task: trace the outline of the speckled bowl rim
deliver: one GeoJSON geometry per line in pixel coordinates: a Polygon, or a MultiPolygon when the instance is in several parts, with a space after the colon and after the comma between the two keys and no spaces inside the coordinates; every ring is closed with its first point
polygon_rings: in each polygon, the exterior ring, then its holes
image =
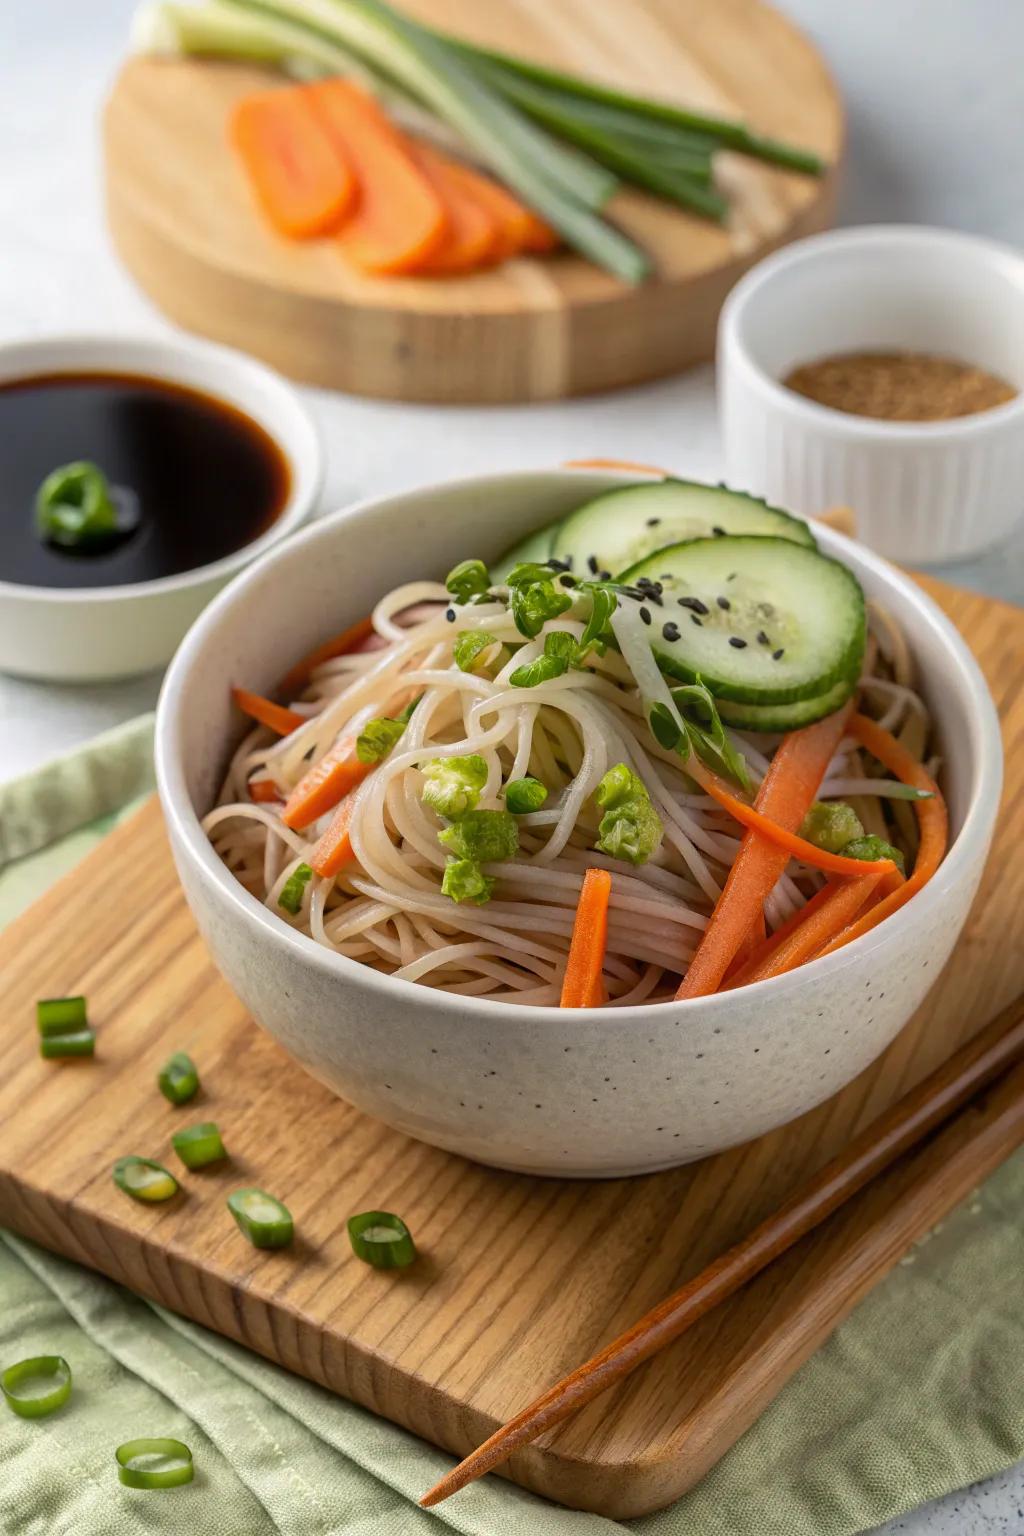
{"type": "MultiPolygon", "coordinates": [[[[467,998],[388,976],[318,945],[314,939],[282,923],[245,889],[218,858],[190,801],[178,744],[177,715],[187,707],[184,700],[189,674],[201,660],[223,614],[245,604],[249,587],[284,550],[274,550],[260,558],[209,604],[187,633],[165,677],[157,706],[155,752],[157,785],[164,813],[184,855],[218,886],[243,924],[255,924],[270,943],[283,945],[323,973],[349,987],[363,987],[398,1006],[408,1003],[425,1012],[455,1013],[483,1024],[564,1021],[564,1012],[554,1005],[526,1006],[467,998]]],[[[1003,763],[999,718],[981,670],[954,626],[920,587],[888,562],[834,530],[816,524],[816,532],[830,552],[871,573],[889,592],[916,609],[945,645],[951,666],[942,686],[955,686],[970,720],[970,747],[975,770],[963,823],[938,872],[916,896],[888,920],[837,952],[758,985],[767,1003],[778,1005],[808,984],[824,986],[850,966],[871,970],[872,958],[882,947],[898,942],[909,924],[937,917],[948,895],[981,849],[987,851],[1000,801],[1003,763]]],[[[363,500],[320,519],[288,541],[288,556],[338,536],[357,519],[371,519],[396,499],[418,495],[436,496],[470,486],[484,493],[516,479],[527,480],[543,473],[559,480],[578,474],[577,470],[527,470],[458,477],[363,500]]],[[[613,1010],[623,1025],[649,1023],[670,1006],[683,1013],[708,1010],[724,1017],[734,1005],[733,994],[721,993],[676,1003],[638,1004],[613,1010]]],[[[608,1009],[574,1009],[574,1025],[606,1023],[608,1009]]],[[[606,481],[608,488],[635,481],[635,474],[587,471],[588,479],[606,481]]]]}
{"type": "Polygon", "coordinates": [[[145,581],[102,586],[54,587],[0,580],[0,599],[63,607],[92,603],[115,604],[180,592],[228,577],[273,549],[310,518],[322,490],[325,473],[325,456],[319,430],[297,391],[282,375],[252,356],[229,347],[185,335],[168,336],[82,330],[11,337],[0,344],[0,386],[44,376],[85,372],[108,373],[128,372],[206,394],[256,421],[254,410],[240,401],[247,380],[275,395],[277,408],[287,416],[286,426],[257,422],[284,455],[290,471],[289,495],[272,523],[260,535],[215,561],[145,581]],[[43,367],[27,363],[22,371],[5,372],[11,354],[58,351],[66,356],[62,364],[43,367]],[[190,362],[207,371],[208,381],[201,384],[184,377],[190,362]]]}

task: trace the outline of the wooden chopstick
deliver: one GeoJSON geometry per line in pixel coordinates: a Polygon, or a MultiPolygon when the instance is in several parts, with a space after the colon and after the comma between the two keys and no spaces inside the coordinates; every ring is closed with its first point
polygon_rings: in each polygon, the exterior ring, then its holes
{"type": "MultiPolygon", "coordinates": [[[[1024,999],[1022,995],[929,1076],[876,1119],[774,1213],[587,1362],[555,1384],[492,1435],[422,1497],[421,1506],[432,1507],[506,1460],[513,1452],[576,1411],[660,1351],[819,1224],[998,1077],[1024,1059],[1024,999]]],[[[1024,1111],[1015,1139],[1024,1141],[1024,1111]]]]}

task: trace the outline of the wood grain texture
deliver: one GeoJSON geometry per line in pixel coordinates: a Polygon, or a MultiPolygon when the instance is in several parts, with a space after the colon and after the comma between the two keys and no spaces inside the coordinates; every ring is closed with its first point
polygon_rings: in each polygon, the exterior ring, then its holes
{"type": "MultiPolygon", "coordinates": [[[[211,967],[179,892],[155,804],[117,832],[0,938],[6,1004],[0,1029],[0,1221],[153,1297],[461,1455],[735,1241],[866,1124],[1013,998],[1024,981],[1024,870],[1018,852],[1024,830],[1024,613],[935,583],[926,583],[970,640],[1002,713],[1009,777],[997,844],[955,958],[925,1005],[883,1057],[842,1093],[797,1122],[745,1147],[664,1175],[596,1183],[533,1179],[482,1168],[408,1140],[349,1109],[296,1067],[252,1023],[211,967]],[[233,1159],[230,1168],[183,1176],[185,1194],[165,1208],[136,1206],[112,1185],[110,1165],[131,1151],[172,1163],[171,1130],[207,1117],[218,1121],[233,1159]],[[32,1007],[37,997],[83,990],[100,1037],[94,1063],[47,1064],[37,1057],[32,1007]],[[397,1209],[411,1225],[423,1257],[408,1274],[375,1273],[351,1256],[343,1221],[368,1207],[397,1209]],[[262,1184],[290,1204],[299,1234],[294,1251],[260,1255],[246,1245],[222,1203],[233,1186],[262,1184]],[[192,1052],[203,1076],[202,1097],[180,1110],[167,1105],[154,1087],[157,1069],[173,1048],[192,1052]]],[[[692,1485],[742,1433],[795,1370],[909,1245],[1002,1159],[1020,1128],[1009,1078],[985,1102],[898,1165],[671,1348],[507,1464],[507,1475],[554,1500],[621,1518],[658,1508],[692,1485]]]]}
{"type": "Polygon", "coordinates": [[[454,402],[542,400],[610,388],[666,374],[712,355],[718,308],[740,274],[773,247],[827,226],[832,220],[843,135],[842,111],[831,79],[811,44],[760,0],[520,0],[409,0],[409,9],[466,36],[691,105],[749,119],[757,129],[818,151],[834,168],[823,180],[797,176],[730,154],[718,155],[718,178],[733,205],[727,230],[631,190],[615,196],[608,214],[652,253],[659,277],[633,290],[570,254],[513,261],[473,277],[426,280],[369,279],[346,266],[329,240],[300,246],[274,236],[258,215],[224,134],[228,108],[246,91],[267,85],[265,72],[224,62],[133,59],[122,70],[108,102],[104,124],[107,213],[114,242],[127,267],[154,301],[181,325],[253,353],[302,381],[379,397],[454,402]]]}

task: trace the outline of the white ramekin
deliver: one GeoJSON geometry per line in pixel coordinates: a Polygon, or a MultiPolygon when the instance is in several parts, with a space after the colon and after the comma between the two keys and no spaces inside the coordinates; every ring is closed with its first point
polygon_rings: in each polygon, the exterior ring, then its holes
{"type": "Polygon", "coordinates": [[[279,445],[290,465],[291,483],[287,501],[272,525],[260,537],[220,560],[195,569],[151,581],[104,587],[62,589],[0,581],[0,670],[31,678],[92,681],[140,674],[166,665],[186,630],[216,592],[247,563],[299,527],[312,512],[323,482],[323,454],[318,434],[296,391],[268,367],[228,348],[188,339],[162,340],[110,335],[69,334],[11,343],[0,348],[0,382],[50,373],[99,372],[135,373],[184,385],[224,400],[254,419],[279,445]]]}
{"type": "Polygon", "coordinates": [[[833,505],[853,507],[862,541],[892,559],[914,565],[963,558],[1008,538],[1024,509],[1024,258],[1008,247],[960,233],[914,226],[879,226],[836,231],[797,242],[762,262],[736,285],[722,310],[718,343],[718,389],[728,482],[799,514],[814,516],[833,505]],[[932,423],[891,423],[838,412],[797,395],[779,383],[795,365],[840,352],[889,349],[955,356],[1003,377],[1023,393],[1003,406],[975,415],[932,423]]]}

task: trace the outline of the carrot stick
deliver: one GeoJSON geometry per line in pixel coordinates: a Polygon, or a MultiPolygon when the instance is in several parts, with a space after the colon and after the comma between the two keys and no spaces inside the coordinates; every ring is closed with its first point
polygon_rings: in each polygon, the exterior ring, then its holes
{"type": "Polygon", "coordinates": [[[945,854],[948,840],[948,811],[938,786],[924,768],[895,737],[876,722],[857,713],[849,723],[848,732],[902,782],[929,792],[931,798],[913,802],[920,832],[919,848],[912,873],[905,882],[839,932],[819,953],[828,954],[861,936],[882,922],[924,886],[936,871],[945,854]]]}
{"type": "Polygon", "coordinates": [[[285,674],[278,686],[278,691],[288,696],[294,696],[304,688],[312,672],[325,662],[346,654],[374,631],[371,617],[366,617],[309,652],[285,674]]]}
{"type": "Polygon", "coordinates": [[[687,767],[687,772],[721,805],[742,824],[788,852],[791,857],[828,874],[859,878],[868,873],[891,873],[896,867],[891,859],[872,861],[857,860],[819,848],[734,796],[722,780],[695,758],[687,767]]]}
{"type": "Polygon", "coordinates": [[[232,687],[232,696],[237,706],[247,715],[281,736],[286,736],[306,722],[306,717],[259,695],[238,687],[232,687]]]}
{"type": "Polygon", "coordinates": [[[444,204],[411,153],[409,143],[380,110],[376,103],[353,81],[336,78],[312,83],[304,88],[328,139],[352,164],[361,189],[359,204],[337,237],[343,253],[360,269],[371,274],[396,274],[412,270],[442,244],[449,226],[444,204]]]}
{"type": "MultiPolygon", "coordinates": [[[[790,858],[790,852],[748,828],[706,930],[676,995],[679,1000],[711,994],[718,989],[756,914],[762,907],[790,858]]],[[[757,796],[756,810],[786,830],[795,832],[814,799],[825,771],[840,742],[853,707],[851,702],[842,710],[786,737],[776,752],[757,796]]],[[[859,866],[862,874],[868,865],[859,866]]]]}
{"type": "Polygon", "coordinates": [[[339,226],[356,200],[358,187],[349,162],[325,134],[301,86],[248,95],[237,103],[229,122],[229,138],[241,160],[255,196],[266,218],[278,232],[292,239],[321,235],[339,226]]]}
{"type": "Polygon", "coordinates": [[[253,778],[248,781],[248,789],[251,800],[256,803],[283,803],[282,797],[274,780],[265,777],[263,778],[253,778]]]}
{"type": "Polygon", "coordinates": [[[498,221],[484,204],[452,169],[452,163],[429,145],[410,141],[410,146],[415,160],[444,204],[448,219],[448,230],[441,244],[416,266],[415,272],[430,275],[451,275],[470,271],[498,258],[502,243],[498,221]]]}
{"type": "Polygon", "coordinates": [[[375,765],[362,763],[356,754],[354,738],[345,738],[323,756],[301,779],[286,801],[281,820],[294,830],[302,830],[337,805],[339,801],[361,782],[375,765]]]}
{"type": "Polygon", "coordinates": [[[606,1002],[607,996],[603,978],[603,965],[607,942],[608,912],[611,888],[611,875],[605,870],[593,868],[587,870],[581,888],[560,1001],[561,1008],[597,1007],[606,1002]]]}
{"type": "Polygon", "coordinates": [[[667,470],[644,463],[624,459],[601,457],[590,457],[565,461],[563,467],[585,469],[613,469],[633,471],[652,475],[662,478],[668,478],[669,474],[667,470]]]}
{"type": "Polygon", "coordinates": [[[529,208],[504,187],[469,166],[445,156],[444,160],[450,175],[490,213],[497,226],[497,243],[491,259],[500,260],[521,252],[547,252],[558,246],[559,235],[529,208]]]}
{"type": "Polygon", "coordinates": [[[878,874],[870,874],[863,879],[830,881],[794,916],[798,919],[786,934],[776,933],[764,953],[752,957],[729,982],[729,988],[744,986],[792,970],[812,958],[862,911],[883,877],[878,874]]]}
{"type": "Polygon", "coordinates": [[[762,946],[767,942],[765,916],[762,908],[756,915],[726,973],[725,982],[731,986],[731,978],[739,972],[753,957],[759,953],[762,946]]]}
{"type": "Polygon", "coordinates": [[[350,837],[350,829],[356,796],[349,792],[341,802],[330,824],[317,843],[309,859],[309,863],[316,874],[324,877],[336,875],[343,866],[355,859],[350,837]]]}

